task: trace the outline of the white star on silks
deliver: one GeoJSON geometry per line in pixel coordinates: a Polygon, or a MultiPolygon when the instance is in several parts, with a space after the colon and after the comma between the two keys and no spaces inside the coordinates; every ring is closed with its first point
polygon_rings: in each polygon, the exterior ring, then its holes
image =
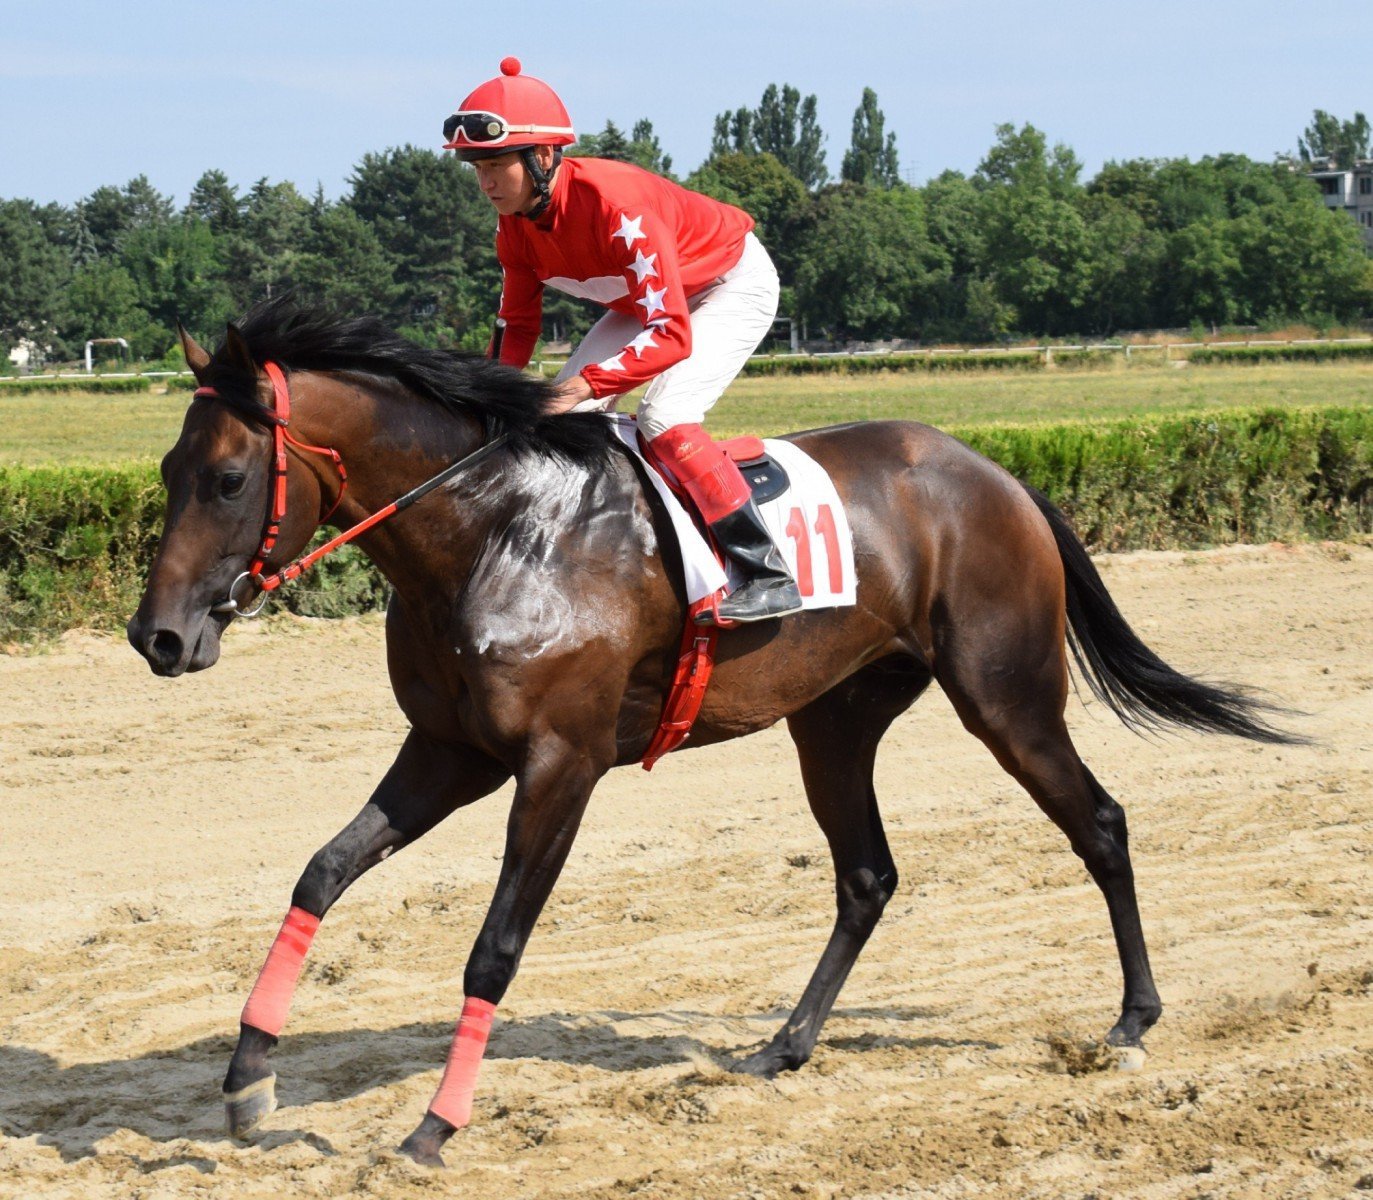
{"type": "Polygon", "coordinates": [[[621,352],[598,364],[601,369],[609,371],[623,371],[626,369],[622,361],[624,351],[621,352]]]}
{"type": "Polygon", "coordinates": [[[645,257],[642,251],[636,251],[636,260],[627,269],[635,272],[637,284],[643,284],[646,277],[659,277],[654,265],[658,256],[657,252],[645,257]]]}
{"type": "Polygon", "coordinates": [[[658,344],[651,339],[655,328],[646,328],[632,340],[627,348],[635,351],[637,357],[641,357],[645,348],[657,348],[658,344]]]}
{"type": "Polygon", "coordinates": [[[646,310],[646,317],[651,319],[655,312],[666,311],[662,301],[667,292],[666,288],[655,290],[649,284],[645,289],[645,295],[635,302],[639,305],[644,306],[646,310]]]}
{"type": "Polygon", "coordinates": [[[647,237],[642,232],[640,227],[642,216],[631,219],[625,214],[621,214],[621,227],[612,234],[612,239],[619,237],[624,239],[626,248],[632,247],[635,241],[647,237]]]}

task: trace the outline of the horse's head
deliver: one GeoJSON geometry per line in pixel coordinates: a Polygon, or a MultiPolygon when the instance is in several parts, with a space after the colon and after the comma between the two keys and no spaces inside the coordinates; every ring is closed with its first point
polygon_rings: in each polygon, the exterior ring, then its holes
{"type": "MultiPolygon", "coordinates": [[[[235,614],[222,604],[259,549],[270,504],[272,444],[271,425],[253,414],[269,412],[272,388],[236,327],[230,324],[224,344],[212,357],[182,330],[182,344],[189,365],[200,386],[216,388],[219,398],[196,397],[188,408],[179,439],[160,464],[168,498],[163,533],[139,607],[127,627],[128,639],[158,675],[174,676],[211,667],[218,659],[221,634],[235,614]]],[[[312,471],[289,469],[286,516],[271,560],[287,562],[303,548],[319,523],[320,485],[312,471]]],[[[245,583],[237,589],[242,600],[248,589],[245,583]]]]}

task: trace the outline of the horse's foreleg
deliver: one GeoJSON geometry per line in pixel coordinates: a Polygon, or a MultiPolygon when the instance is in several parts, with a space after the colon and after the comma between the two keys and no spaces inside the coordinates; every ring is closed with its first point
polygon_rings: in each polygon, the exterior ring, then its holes
{"type": "Polygon", "coordinates": [[[223,1085],[228,1128],[232,1137],[248,1136],[275,1109],[274,1078],[267,1059],[281,1034],[305,957],[321,919],[351,883],[390,854],[415,840],[460,806],[491,792],[507,779],[506,770],[479,752],[451,750],[412,730],[387,775],[355,819],[314,855],[293,891],[291,906],[242,1013],[239,1040],[223,1085]]]}
{"type": "Polygon", "coordinates": [[[771,1078],[780,1071],[797,1069],[811,1057],[822,1027],[850,971],[897,885],[897,872],[885,837],[872,782],[877,745],[892,719],[915,699],[928,681],[928,673],[913,664],[869,668],[789,718],[788,724],[799,755],[808,802],[829,844],[835,868],[837,916],[829,941],[794,1012],[768,1045],[739,1064],[740,1071],[771,1078]]]}
{"type": "Polygon", "coordinates": [[[399,1149],[419,1163],[442,1166],[441,1149],[454,1132],[470,1121],[476,1079],[496,1007],[510,984],[535,923],[565,863],[593,787],[614,758],[598,766],[582,750],[567,745],[544,745],[531,755],[529,769],[521,772],[508,826],[504,860],[493,900],[466,966],[464,978],[465,1001],[441,1082],[422,1122],[399,1149]]]}

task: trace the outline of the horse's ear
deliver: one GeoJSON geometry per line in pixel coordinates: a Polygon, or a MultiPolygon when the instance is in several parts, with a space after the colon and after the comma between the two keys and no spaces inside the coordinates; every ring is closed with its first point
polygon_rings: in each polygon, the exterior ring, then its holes
{"type": "Polygon", "coordinates": [[[206,372],[211,360],[207,351],[197,343],[187,330],[178,321],[177,332],[187,365],[199,383],[203,385],[206,379],[206,372]]]}
{"type": "Polygon", "coordinates": [[[237,326],[230,322],[227,327],[224,347],[228,363],[250,376],[256,377],[257,367],[246,340],[237,326]]]}

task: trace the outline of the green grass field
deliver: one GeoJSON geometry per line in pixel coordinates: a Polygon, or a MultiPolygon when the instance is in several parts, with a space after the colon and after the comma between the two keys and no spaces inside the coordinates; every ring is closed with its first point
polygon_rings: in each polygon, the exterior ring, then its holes
{"type": "MultiPolygon", "coordinates": [[[[1087,371],[945,375],[894,373],[863,377],[752,378],[738,380],[710,415],[709,426],[717,435],[770,434],[857,419],[908,418],[947,428],[1000,423],[1033,424],[1258,406],[1368,405],[1373,402],[1373,365],[1282,364],[1257,366],[1173,367],[1136,366],[1087,371]]],[[[130,395],[5,396],[0,389],[0,463],[33,465],[66,463],[107,464],[158,459],[175,441],[190,394],[130,395]]]]}

